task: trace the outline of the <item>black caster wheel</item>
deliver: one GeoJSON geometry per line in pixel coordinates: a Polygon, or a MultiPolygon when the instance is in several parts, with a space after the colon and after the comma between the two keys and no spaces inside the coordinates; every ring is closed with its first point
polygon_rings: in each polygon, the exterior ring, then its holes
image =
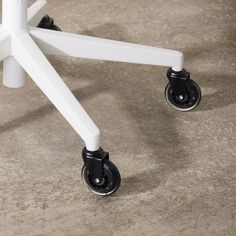
{"type": "Polygon", "coordinates": [[[58,26],[54,24],[54,22],[53,18],[52,18],[47,15],[43,17],[41,21],[38,25],[38,26],[36,27],[41,28],[57,31],[62,31],[58,26]]]}
{"type": "Polygon", "coordinates": [[[165,92],[165,96],[167,103],[175,109],[181,111],[188,111],[192,110],[198,106],[201,100],[201,91],[197,83],[190,79],[187,82],[187,91],[185,94],[177,95],[172,88],[170,82],[166,87],[165,92]]]}
{"type": "Polygon", "coordinates": [[[115,165],[110,161],[108,160],[104,160],[103,167],[103,175],[101,180],[92,178],[85,165],[83,167],[81,173],[82,179],[85,185],[94,193],[101,196],[107,196],[112,194],[117,191],[120,185],[121,181],[121,179],[119,171],[115,165]]]}

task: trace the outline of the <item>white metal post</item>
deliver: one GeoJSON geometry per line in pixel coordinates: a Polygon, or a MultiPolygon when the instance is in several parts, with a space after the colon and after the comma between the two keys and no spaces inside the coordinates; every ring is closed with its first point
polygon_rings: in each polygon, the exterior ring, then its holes
{"type": "Polygon", "coordinates": [[[27,10],[28,0],[2,0],[2,24],[4,29],[8,31],[18,31],[25,30],[27,26],[27,10]]]}
{"type": "MultiPolygon", "coordinates": [[[[27,26],[27,10],[28,0],[2,0],[2,25],[5,30],[11,32],[9,33],[13,33],[26,30],[27,26]]],[[[12,57],[8,57],[8,58],[4,60],[3,67],[3,84],[8,87],[14,88],[18,88],[24,86],[25,82],[26,73],[16,60],[12,57]]]]}
{"type": "Polygon", "coordinates": [[[13,88],[19,88],[23,86],[24,86],[25,82],[26,73],[25,72],[18,62],[17,62],[15,58],[11,56],[10,56],[4,60],[3,65],[3,83],[6,87],[13,88]]]}

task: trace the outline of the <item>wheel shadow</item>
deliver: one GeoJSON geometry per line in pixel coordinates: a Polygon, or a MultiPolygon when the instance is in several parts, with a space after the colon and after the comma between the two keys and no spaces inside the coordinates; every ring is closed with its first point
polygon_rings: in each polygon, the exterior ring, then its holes
{"type": "Polygon", "coordinates": [[[211,91],[204,93],[202,101],[198,109],[194,110],[194,112],[201,111],[206,111],[219,109],[227,106],[235,104],[236,100],[236,95],[235,91],[236,85],[236,80],[231,75],[219,74],[207,74],[197,73],[195,78],[201,78],[200,86],[204,87],[206,91],[207,90],[211,91]]]}
{"type": "Polygon", "coordinates": [[[203,95],[203,100],[200,105],[198,109],[193,111],[207,111],[225,107],[236,103],[236,95],[235,91],[236,87],[236,81],[235,79],[236,75],[234,71],[229,69],[229,64],[233,69],[236,65],[235,60],[236,53],[235,46],[235,42],[236,32],[231,30],[230,25],[227,27],[225,27],[223,35],[225,36],[218,42],[213,43],[209,41],[200,46],[196,46],[189,48],[184,48],[184,53],[186,60],[192,64],[201,63],[206,60],[208,63],[210,59],[210,68],[206,70],[210,72],[194,72],[193,70],[192,77],[193,79],[199,82],[200,87],[204,88],[203,95]],[[225,57],[229,63],[223,65],[219,62],[224,60],[225,57]]]}

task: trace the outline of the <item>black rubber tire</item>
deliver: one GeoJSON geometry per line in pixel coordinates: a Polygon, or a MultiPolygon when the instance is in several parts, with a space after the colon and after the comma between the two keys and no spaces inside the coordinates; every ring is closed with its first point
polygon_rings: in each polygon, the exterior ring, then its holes
{"type": "Polygon", "coordinates": [[[52,17],[51,19],[51,17],[47,15],[43,17],[41,21],[38,25],[37,27],[40,28],[51,30],[58,31],[62,31],[58,26],[54,24],[54,21],[52,17]]]}
{"type": "Polygon", "coordinates": [[[119,171],[115,165],[110,161],[109,160],[105,160],[103,165],[104,171],[103,178],[100,184],[97,184],[92,178],[90,174],[87,170],[85,164],[83,167],[81,172],[81,176],[84,183],[88,188],[90,190],[94,193],[101,196],[107,196],[112,194],[116,192],[118,189],[120,185],[121,181],[121,179],[119,171]]]}
{"type": "Polygon", "coordinates": [[[58,26],[54,24],[55,25],[53,25],[48,29],[52,30],[57,31],[62,31],[58,26]]]}
{"type": "Polygon", "coordinates": [[[182,96],[184,97],[181,101],[178,97],[174,92],[169,82],[167,85],[165,91],[165,97],[168,104],[176,110],[185,112],[190,111],[196,108],[199,104],[201,100],[201,90],[200,88],[195,81],[191,80],[188,80],[187,85],[187,93],[182,96]]]}

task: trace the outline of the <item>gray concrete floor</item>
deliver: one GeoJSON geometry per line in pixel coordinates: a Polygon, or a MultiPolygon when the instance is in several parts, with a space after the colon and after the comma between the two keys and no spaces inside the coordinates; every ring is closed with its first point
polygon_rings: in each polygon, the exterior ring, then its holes
{"type": "Polygon", "coordinates": [[[58,25],[66,31],[180,50],[184,52],[186,61],[185,67],[192,72],[192,77],[201,86],[203,94],[202,102],[198,109],[189,113],[176,112],[165,103],[163,93],[167,80],[165,76],[166,68],[110,62],[94,61],[54,57],[48,58],[100,128],[102,133],[102,146],[111,153],[111,158],[118,166],[123,178],[120,190],[112,197],[104,198],[93,195],[83,186],[80,176],[80,171],[82,166],[81,151],[84,145],[82,141],[30,79],[24,88],[13,90],[1,86],[0,123],[0,236],[30,235],[35,236],[46,235],[103,236],[131,235],[166,236],[191,235],[234,236],[236,231],[236,177],[235,172],[236,134],[235,130],[236,104],[236,74],[235,69],[236,47],[236,7],[235,0],[198,0],[170,0],[125,0],[115,1],[55,0],[49,2],[49,14],[54,17],[58,25]]]}

